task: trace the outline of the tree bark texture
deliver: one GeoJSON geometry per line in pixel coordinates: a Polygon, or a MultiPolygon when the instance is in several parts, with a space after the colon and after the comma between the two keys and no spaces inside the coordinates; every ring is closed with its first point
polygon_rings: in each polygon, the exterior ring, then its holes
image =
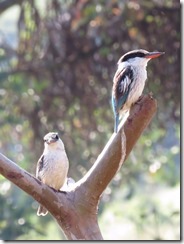
{"type": "Polygon", "coordinates": [[[97,215],[98,211],[98,203],[103,192],[127,158],[133,147],[144,130],[147,127],[156,111],[157,105],[156,100],[150,95],[145,95],[132,107],[130,114],[126,121],[121,123],[120,128],[117,134],[114,133],[92,167],[91,168],[82,179],[72,185],[65,193],[61,192],[57,192],[41,182],[2,154],[0,154],[0,173],[9,180],[31,196],[42,205],[47,208],[50,213],[56,220],[64,232],[67,239],[72,240],[102,240],[103,238],[98,225],[97,215]]]}

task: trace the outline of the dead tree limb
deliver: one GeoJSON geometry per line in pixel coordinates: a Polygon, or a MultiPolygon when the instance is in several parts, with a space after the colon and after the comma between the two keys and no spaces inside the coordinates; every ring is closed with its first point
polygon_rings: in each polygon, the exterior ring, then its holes
{"type": "Polygon", "coordinates": [[[149,95],[145,95],[134,105],[126,122],[121,127],[117,134],[113,134],[106,146],[99,156],[94,164],[84,177],[73,185],[73,187],[65,194],[61,192],[57,192],[45,185],[13,162],[1,154],[0,155],[0,173],[5,177],[30,195],[41,204],[48,209],[48,210],[56,220],[69,240],[103,240],[102,235],[99,228],[97,219],[98,205],[101,195],[107,186],[121,167],[123,163],[126,159],[143,131],[147,127],[156,111],[156,100],[149,95]]]}

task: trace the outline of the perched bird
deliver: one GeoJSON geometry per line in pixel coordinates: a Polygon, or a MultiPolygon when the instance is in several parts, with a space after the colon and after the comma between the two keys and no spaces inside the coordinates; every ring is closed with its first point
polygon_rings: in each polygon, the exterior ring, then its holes
{"type": "MultiPolygon", "coordinates": [[[[68,158],[66,154],[64,145],[61,139],[59,138],[58,133],[52,132],[50,132],[44,136],[44,150],[42,155],[38,161],[37,166],[36,173],[36,177],[45,184],[55,189],[56,190],[60,190],[60,189],[64,184],[67,179],[67,175],[69,167],[69,163],[68,158]]],[[[48,212],[44,207],[40,205],[38,209],[37,214],[38,216],[43,215],[43,216],[47,214],[48,212]]]]}
{"type": "Polygon", "coordinates": [[[121,114],[129,110],[132,104],[136,102],[142,94],[145,84],[147,77],[147,73],[146,68],[147,64],[150,59],[156,58],[165,53],[163,52],[149,52],[145,50],[139,49],[140,50],[135,50],[128,52],[119,59],[118,63],[118,68],[115,74],[113,79],[112,96],[112,106],[115,120],[114,125],[114,131],[116,134],[118,130],[119,120],[120,114],[121,114]]]}

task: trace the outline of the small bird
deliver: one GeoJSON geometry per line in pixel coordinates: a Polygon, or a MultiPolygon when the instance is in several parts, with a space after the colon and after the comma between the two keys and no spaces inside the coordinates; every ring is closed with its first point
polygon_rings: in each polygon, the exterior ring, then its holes
{"type": "Polygon", "coordinates": [[[115,74],[113,79],[112,96],[112,106],[115,120],[114,125],[114,131],[116,134],[118,130],[119,120],[120,114],[127,112],[130,108],[132,104],[136,102],[142,94],[145,84],[147,77],[147,73],[146,68],[147,64],[150,59],[156,58],[164,54],[164,52],[159,52],[157,51],[151,52],[141,49],[135,50],[128,52],[119,59],[118,63],[118,68],[115,74]]]}
{"type": "MultiPolygon", "coordinates": [[[[37,178],[42,182],[58,191],[59,191],[64,184],[67,179],[67,175],[69,167],[69,163],[68,158],[66,154],[64,145],[61,139],[59,138],[58,133],[52,132],[50,132],[44,136],[44,150],[42,155],[38,161],[37,165],[36,174],[36,178],[37,178]]],[[[48,212],[44,207],[40,205],[37,212],[37,215],[40,216],[40,215],[45,216],[48,212]]]]}

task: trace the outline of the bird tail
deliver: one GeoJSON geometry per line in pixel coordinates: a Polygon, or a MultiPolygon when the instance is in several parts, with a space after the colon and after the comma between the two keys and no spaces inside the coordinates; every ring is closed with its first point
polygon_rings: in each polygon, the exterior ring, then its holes
{"type": "Polygon", "coordinates": [[[45,208],[41,205],[39,205],[37,213],[38,216],[43,216],[47,215],[48,212],[46,208],[45,208]]]}
{"type": "Polygon", "coordinates": [[[118,130],[119,120],[119,114],[118,112],[115,116],[115,122],[114,127],[114,131],[116,134],[118,130]]]}

